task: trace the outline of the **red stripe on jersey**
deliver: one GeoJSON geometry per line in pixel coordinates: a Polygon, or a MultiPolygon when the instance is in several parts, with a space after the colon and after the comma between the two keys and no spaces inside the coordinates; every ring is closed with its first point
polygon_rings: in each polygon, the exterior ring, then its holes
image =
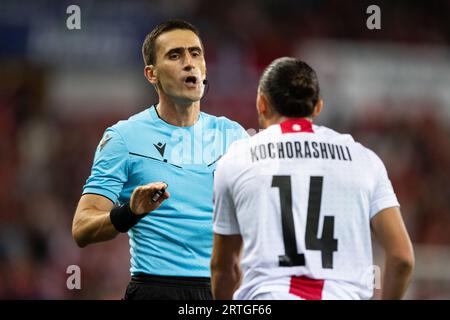
{"type": "Polygon", "coordinates": [[[312,122],[309,120],[305,118],[291,118],[287,120],[280,123],[280,126],[283,134],[285,133],[289,133],[306,132],[313,133],[312,122]]]}
{"type": "Polygon", "coordinates": [[[311,279],[305,276],[291,276],[290,286],[289,293],[296,295],[306,300],[322,300],[322,293],[324,285],[324,280],[311,279]]]}

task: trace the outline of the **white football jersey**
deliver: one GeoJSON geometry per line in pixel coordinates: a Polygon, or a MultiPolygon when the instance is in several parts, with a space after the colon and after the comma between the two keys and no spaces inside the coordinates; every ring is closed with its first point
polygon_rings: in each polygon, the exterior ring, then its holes
{"type": "Polygon", "coordinates": [[[241,265],[244,277],[241,285],[234,295],[234,299],[251,299],[268,292],[289,293],[303,299],[368,299],[372,297],[374,268],[372,258],[370,219],[383,209],[399,205],[383,163],[375,153],[356,142],[347,134],[340,134],[323,126],[317,126],[305,119],[291,119],[273,126],[248,139],[235,142],[217,165],[214,184],[214,233],[226,235],[241,234],[244,244],[241,265]]]}

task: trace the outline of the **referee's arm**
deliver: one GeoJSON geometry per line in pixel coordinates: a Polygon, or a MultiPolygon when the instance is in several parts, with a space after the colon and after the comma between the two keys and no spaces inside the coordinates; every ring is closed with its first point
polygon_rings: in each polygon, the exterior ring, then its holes
{"type": "Polygon", "coordinates": [[[135,224],[146,214],[158,208],[164,200],[168,199],[170,195],[166,190],[167,184],[163,182],[155,182],[135,188],[131,196],[130,202],[128,206],[129,210],[119,209],[119,213],[111,200],[103,196],[94,194],[84,194],[81,198],[79,202],[74,216],[72,228],[72,235],[78,246],[83,247],[89,244],[109,240],[115,238],[119,232],[125,232],[135,224]],[[162,196],[157,200],[153,202],[150,200],[154,192],[164,190],[162,196]],[[118,221],[116,217],[116,224],[112,223],[111,216],[113,208],[121,216],[118,221]],[[136,217],[130,219],[130,215],[136,217]]]}
{"type": "Polygon", "coordinates": [[[78,204],[73,221],[72,230],[72,235],[78,246],[83,247],[91,243],[109,240],[115,238],[119,232],[115,228],[110,219],[110,211],[113,209],[114,205],[110,199],[99,195],[91,194],[84,194],[81,198],[78,204]]]}

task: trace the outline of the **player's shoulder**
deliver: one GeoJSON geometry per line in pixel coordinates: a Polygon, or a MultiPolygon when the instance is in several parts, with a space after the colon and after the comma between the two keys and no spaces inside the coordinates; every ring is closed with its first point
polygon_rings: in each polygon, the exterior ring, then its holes
{"type": "MultiPolygon", "coordinates": [[[[237,139],[232,142],[225,153],[220,159],[217,166],[224,167],[222,166],[232,167],[236,169],[236,170],[244,165],[248,164],[247,154],[249,149],[250,141],[251,137],[247,137],[245,138],[237,139]]],[[[248,134],[245,132],[246,136],[248,134]]]]}
{"type": "Polygon", "coordinates": [[[270,126],[270,127],[250,136],[249,134],[246,139],[241,139],[233,142],[226,154],[230,153],[241,154],[255,146],[265,142],[268,140],[272,140],[276,133],[276,129],[274,126],[270,126]]]}
{"type": "Polygon", "coordinates": [[[336,131],[326,127],[321,126],[321,130],[323,130],[325,134],[328,134],[335,139],[335,142],[342,142],[346,143],[350,145],[373,165],[379,165],[382,161],[375,151],[364,145],[358,141],[355,140],[350,134],[346,133],[340,133],[336,131]]]}
{"type": "Polygon", "coordinates": [[[378,154],[373,150],[368,147],[367,147],[360,143],[357,143],[357,147],[358,147],[360,152],[364,154],[365,157],[372,166],[376,168],[383,167],[384,167],[384,164],[382,160],[378,154]]]}
{"type": "Polygon", "coordinates": [[[341,133],[325,126],[318,126],[314,125],[313,127],[315,132],[327,138],[328,141],[334,143],[342,143],[353,148],[356,152],[360,154],[370,162],[373,164],[378,165],[381,160],[377,154],[372,150],[361,143],[355,140],[351,134],[347,133],[341,133]]]}
{"type": "Polygon", "coordinates": [[[339,142],[343,143],[352,144],[357,144],[357,143],[351,134],[347,133],[342,133],[328,127],[319,125],[313,125],[313,129],[315,133],[322,136],[327,138],[327,139],[337,143],[339,142]]]}
{"type": "Polygon", "coordinates": [[[314,125],[313,129],[315,133],[325,138],[328,142],[340,144],[344,144],[352,147],[356,149],[361,152],[366,152],[371,151],[353,138],[354,137],[349,133],[342,133],[328,127],[324,126],[314,125]]]}

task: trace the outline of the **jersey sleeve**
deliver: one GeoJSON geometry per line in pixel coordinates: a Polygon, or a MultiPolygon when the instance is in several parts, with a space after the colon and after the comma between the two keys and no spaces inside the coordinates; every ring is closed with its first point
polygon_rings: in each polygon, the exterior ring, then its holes
{"type": "Polygon", "coordinates": [[[213,219],[213,231],[218,234],[227,235],[240,234],[240,232],[236,214],[236,209],[230,188],[229,180],[230,176],[229,167],[228,163],[230,154],[229,152],[219,161],[215,171],[214,180],[213,204],[214,208],[213,219]]]}
{"type": "Polygon", "coordinates": [[[387,171],[382,161],[375,153],[371,152],[370,155],[373,165],[374,163],[376,181],[375,185],[370,201],[370,218],[372,218],[378,213],[384,209],[392,207],[396,207],[400,205],[398,201],[391,182],[388,176],[387,171]]]}
{"type": "Polygon", "coordinates": [[[102,139],[99,144],[96,151],[92,168],[91,173],[84,186],[83,190],[83,194],[98,194],[108,198],[114,203],[116,203],[122,190],[124,184],[128,178],[128,161],[129,155],[128,150],[123,139],[118,132],[111,128],[108,128],[105,132],[102,139]]]}

